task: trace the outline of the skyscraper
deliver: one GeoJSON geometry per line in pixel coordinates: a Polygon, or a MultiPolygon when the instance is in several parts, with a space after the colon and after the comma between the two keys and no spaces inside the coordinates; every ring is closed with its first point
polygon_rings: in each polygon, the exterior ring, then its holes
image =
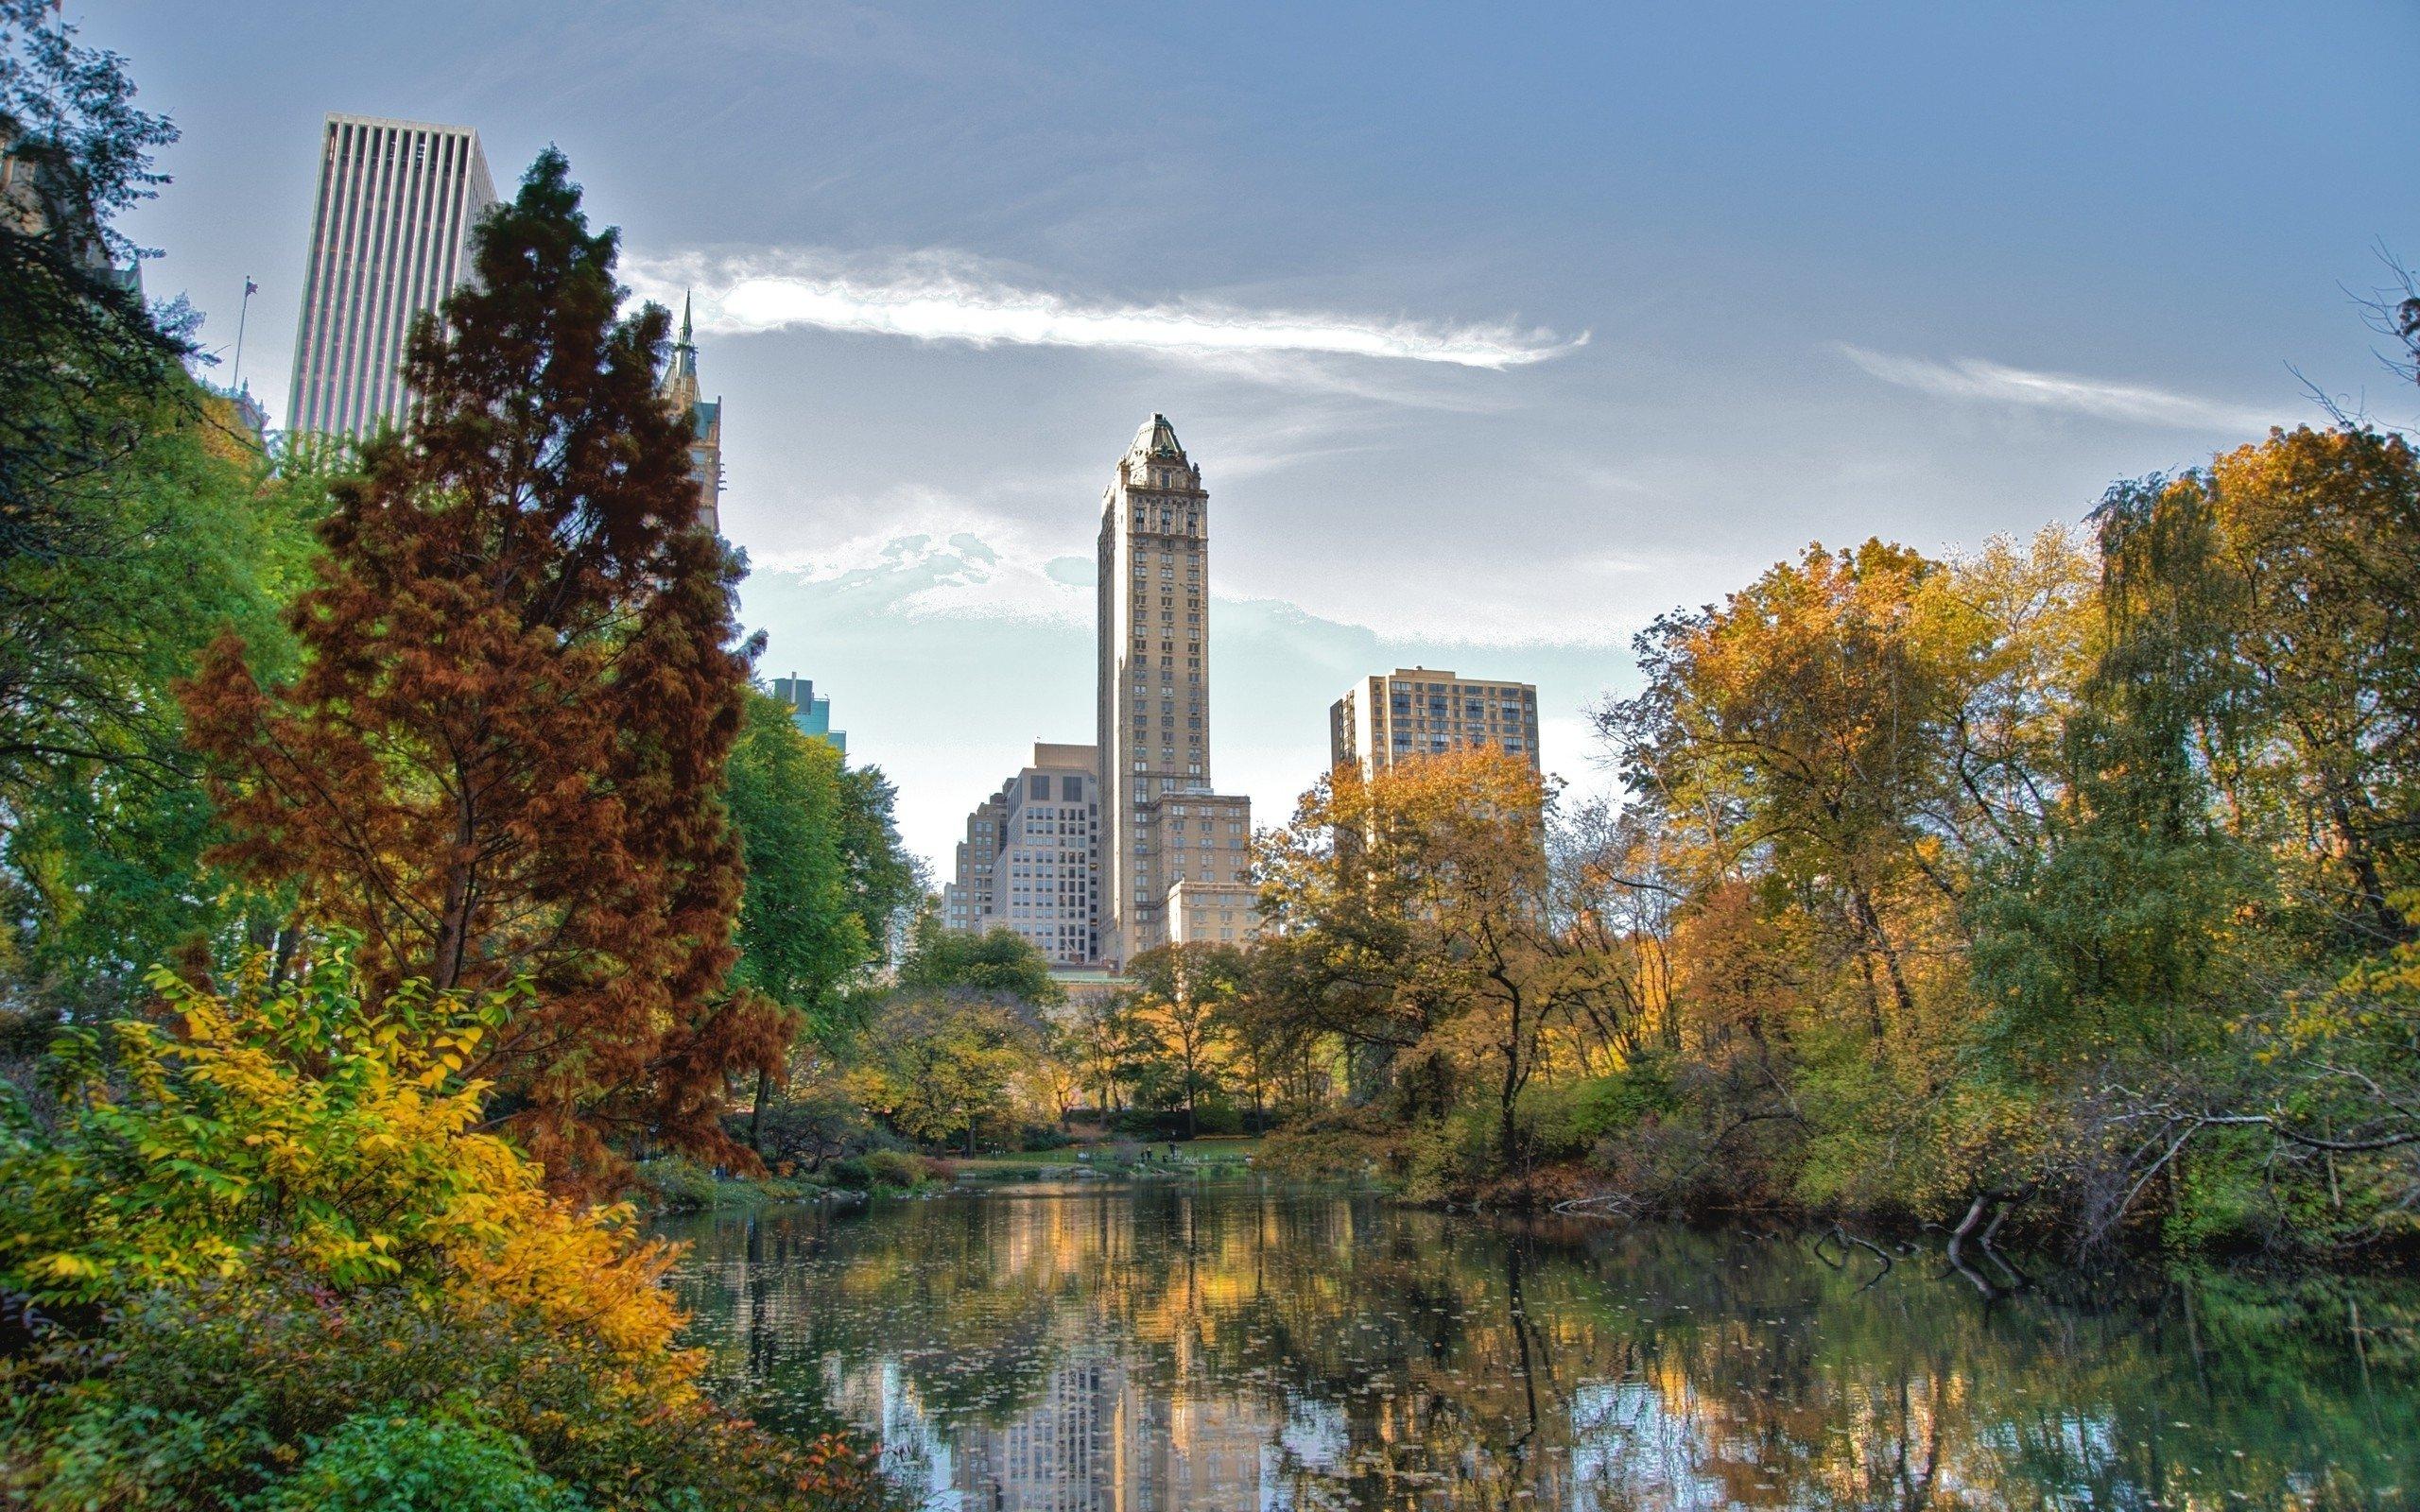
{"type": "Polygon", "coordinates": [[[660,387],[669,403],[689,421],[691,475],[699,490],[700,520],[711,529],[719,534],[718,501],[723,479],[720,459],[720,400],[703,400],[698,375],[689,300],[684,297],[680,333],[660,387]]]}
{"type": "Polygon", "coordinates": [[[1207,616],[1208,506],[1199,467],[1189,460],[1166,416],[1154,414],[1139,430],[1104,493],[1098,559],[1098,723],[1102,806],[1103,955],[1115,968],[1170,939],[1169,893],[1180,879],[1204,886],[1237,887],[1246,880],[1250,807],[1241,798],[1219,799],[1211,785],[1207,616]],[[1218,824],[1237,833],[1213,833],[1210,848],[1174,849],[1177,806],[1216,808],[1218,824]]]}
{"type": "Polygon", "coordinates": [[[496,201],[494,186],[475,129],[333,113],[326,118],[317,203],[300,319],[287,418],[288,431],[360,440],[385,422],[405,423],[410,401],[400,371],[411,323],[470,277],[470,236],[478,215],[496,201]]]}

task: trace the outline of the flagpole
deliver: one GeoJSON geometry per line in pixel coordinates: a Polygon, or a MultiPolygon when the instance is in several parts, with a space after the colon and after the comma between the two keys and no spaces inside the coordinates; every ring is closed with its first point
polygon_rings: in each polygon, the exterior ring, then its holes
{"type": "Polygon", "coordinates": [[[249,302],[257,285],[247,276],[245,280],[242,302],[239,312],[239,326],[230,387],[230,391],[240,391],[240,377],[245,328],[248,321],[249,302]]]}

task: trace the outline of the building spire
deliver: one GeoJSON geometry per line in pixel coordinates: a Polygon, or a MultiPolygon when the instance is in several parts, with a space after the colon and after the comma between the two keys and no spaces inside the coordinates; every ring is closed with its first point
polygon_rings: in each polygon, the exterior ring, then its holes
{"type": "Polygon", "coordinates": [[[681,330],[680,344],[683,349],[693,349],[693,334],[691,306],[692,301],[690,291],[684,290],[683,307],[681,330]]]}

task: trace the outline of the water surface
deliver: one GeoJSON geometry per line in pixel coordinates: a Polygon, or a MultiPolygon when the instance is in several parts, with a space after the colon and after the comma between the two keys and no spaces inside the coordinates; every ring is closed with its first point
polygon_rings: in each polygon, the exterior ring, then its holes
{"type": "Polygon", "coordinates": [[[926,1508],[1150,1512],[1224,1508],[2335,1507],[2413,1505],[2420,1438],[2420,1289],[2409,1283],[2189,1274],[2101,1285],[2087,1305],[2069,1280],[1992,1298],[1930,1255],[1903,1257],[1886,1276],[1874,1257],[1777,1238],[1640,1225],[1513,1224],[1403,1209],[1372,1198],[1259,1188],[1036,1184],[836,1213],[812,1209],[681,1221],[666,1230],[693,1242],[679,1285],[717,1375],[761,1391],[760,1421],[801,1433],[848,1421],[883,1437],[886,1471],[926,1508]]]}

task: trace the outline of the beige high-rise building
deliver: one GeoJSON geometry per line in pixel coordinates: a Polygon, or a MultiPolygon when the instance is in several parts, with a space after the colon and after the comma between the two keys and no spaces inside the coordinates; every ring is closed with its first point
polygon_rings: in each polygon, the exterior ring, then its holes
{"type": "Polygon", "coordinates": [[[1331,767],[1356,765],[1368,777],[1412,758],[1462,747],[1495,747],[1541,770],[1535,686],[1498,679],[1466,679],[1448,671],[1401,667],[1391,674],[1368,677],[1347,691],[1331,708],[1331,767]]]}
{"type": "Polygon", "coordinates": [[[1115,969],[1171,938],[1169,893],[1180,879],[1206,885],[1241,886],[1248,879],[1249,799],[1215,794],[1210,759],[1208,597],[1208,501],[1199,467],[1188,458],[1166,416],[1154,414],[1139,430],[1104,493],[1098,552],[1098,671],[1099,780],[1102,803],[1103,958],[1115,969]],[[1216,810],[1217,844],[1202,848],[1199,811],[1216,810]]]}
{"type": "Polygon", "coordinates": [[[942,890],[942,922],[949,928],[977,933],[1006,927],[1028,940],[1055,966],[1087,968],[1099,959],[1098,851],[1100,830],[1097,750],[1091,746],[1036,743],[1030,762],[969,816],[966,839],[957,846],[955,877],[942,890]]]}
{"type": "Polygon", "coordinates": [[[384,423],[405,424],[411,398],[400,373],[411,324],[471,278],[471,234],[478,216],[498,198],[475,129],[334,113],[325,118],[317,203],[303,291],[287,418],[290,433],[361,440],[384,423]]]}

